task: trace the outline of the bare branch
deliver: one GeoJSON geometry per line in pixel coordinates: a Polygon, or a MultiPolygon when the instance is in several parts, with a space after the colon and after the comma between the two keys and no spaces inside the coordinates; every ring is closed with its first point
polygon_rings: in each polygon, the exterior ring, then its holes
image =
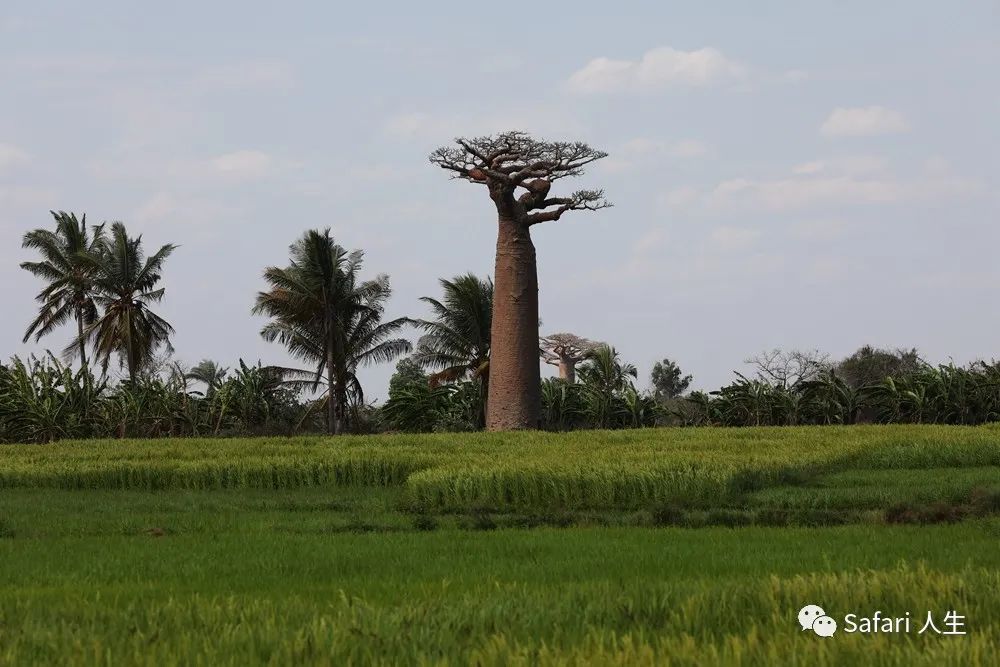
{"type": "Polygon", "coordinates": [[[521,222],[529,225],[560,218],[563,213],[572,210],[595,210],[610,206],[600,190],[581,190],[568,197],[548,197],[553,181],[564,177],[582,175],[585,166],[608,155],[582,142],[539,141],[522,131],[510,131],[498,134],[471,138],[457,138],[454,146],[437,148],[429,157],[430,162],[453,173],[453,177],[487,185],[499,206],[516,209],[511,213],[521,222]],[[527,191],[514,201],[514,191],[521,187],[527,191]]]}
{"type": "Polygon", "coordinates": [[[564,213],[571,210],[584,210],[593,211],[611,207],[613,205],[605,199],[602,190],[590,191],[583,190],[573,193],[570,198],[547,199],[542,201],[534,208],[542,208],[558,204],[558,208],[538,212],[527,215],[525,219],[526,224],[531,225],[538,224],[543,222],[559,220],[564,213]]]}

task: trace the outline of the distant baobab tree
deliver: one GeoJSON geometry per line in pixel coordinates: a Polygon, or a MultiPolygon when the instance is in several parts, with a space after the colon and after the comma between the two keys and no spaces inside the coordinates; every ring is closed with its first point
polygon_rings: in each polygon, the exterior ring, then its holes
{"type": "Polygon", "coordinates": [[[542,358],[547,364],[558,366],[560,378],[570,383],[574,383],[576,379],[576,365],[587,358],[588,354],[602,344],[583,338],[571,333],[556,333],[540,338],[540,350],[542,358]]]}
{"type": "Polygon", "coordinates": [[[582,174],[585,166],[608,155],[580,142],[553,142],[536,140],[524,132],[510,131],[495,135],[455,140],[456,145],[439,148],[430,155],[431,162],[453,173],[454,177],[486,186],[498,213],[498,231],[494,281],[495,287],[492,321],[490,375],[486,428],[493,431],[538,428],[540,423],[541,402],[540,389],[538,287],[535,249],[530,236],[530,226],[560,219],[567,211],[600,209],[610,206],[601,190],[579,190],[565,197],[549,196],[553,181],[582,174]]]}

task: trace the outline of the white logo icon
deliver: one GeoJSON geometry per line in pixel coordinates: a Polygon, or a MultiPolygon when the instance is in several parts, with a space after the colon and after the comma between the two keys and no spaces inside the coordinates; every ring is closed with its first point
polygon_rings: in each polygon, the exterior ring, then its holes
{"type": "Polygon", "coordinates": [[[830,637],[834,635],[837,630],[837,624],[835,620],[826,614],[822,607],[815,605],[806,605],[798,612],[798,621],[803,631],[811,629],[818,635],[822,637],[830,637]]]}

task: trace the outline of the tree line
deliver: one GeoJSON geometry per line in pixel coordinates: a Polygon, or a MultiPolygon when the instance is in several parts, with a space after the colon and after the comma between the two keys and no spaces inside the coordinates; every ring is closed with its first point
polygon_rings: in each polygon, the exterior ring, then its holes
{"type": "MultiPolygon", "coordinates": [[[[164,298],[162,271],[175,246],[168,243],[147,257],[140,237],[131,237],[122,223],[89,227],[84,216],[54,212],[55,228],[26,233],[23,243],[42,257],[21,266],[47,283],[37,296],[38,312],[24,336],[38,340],[71,322],[76,334],[59,354],[0,364],[0,441],[43,442],[64,438],[213,436],[258,434],[471,431],[487,428],[493,351],[494,283],[471,273],[440,281],[440,295],[422,297],[431,317],[384,319],[385,304],[392,294],[388,275],[362,279],[364,252],[346,250],[325,230],[309,230],[290,246],[288,265],[268,267],[262,274],[267,288],[258,293],[251,311],[268,317],[261,337],[284,345],[301,367],[251,365],[241,360],[233,370],[206,359],[190,369],[171,359],[173,327],[151,309],[164,298]],[[369,402],[357,374],[359,367],[398,360],[384,405],[369,402]],[[409,327],[421,333],[415,345],[400,334],[409,327]],[[116,382],[108,373],[114,361],[124,373],[116,382]]],[[[914,350],[881,350],[866,346],[837,363],[817,351],[768,351],[748,360],[754,371],[713,392],[688,391],[693,379],[669,358],[656,363],[650,375],[651,390],[637,388],[639,372],[608,344],[565,332],[538,337],[534,359],[557,367],[560,376],[539,380],[540,427],[551,430],[696,425],[740,426],[909,422],[976,424],[1000,418],[1000,364],[980,362],[965,367],[929,365],[914,350]]]]}

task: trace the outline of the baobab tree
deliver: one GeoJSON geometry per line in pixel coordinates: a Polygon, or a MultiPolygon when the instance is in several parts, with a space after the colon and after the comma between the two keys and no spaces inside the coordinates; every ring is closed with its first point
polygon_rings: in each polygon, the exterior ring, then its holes
{"type": "Polygon", "coordinates": [[[574,383],[576,378],[576,365],[587,358],[587,355],[602,344],[575,335],[571,333],[556,333],[540,338],[540,350],[542,358],[547,364],[558,366],[560,378],[570,383],[574,383]]]}
{"type": "Polygon", "coordinates": [[[554,181],[562,178],[582,175],[585,166],[608,155],[580,142],[553,142],[537,140],[524,132],[510,131],[495,135],[455,140],[456,145],[439,148],[430,155],[430,161],[461,179],[486,186],[498,214],[498,229],[495,267],[491,346],[491,378],[488,397],[487,428],[492,431],[537,428],[540,423],[540,372],[538,338],[538,287],[535,249],[529,232],[532,225],[560,220],[566,212],[576,210],[596,210],[610,206],[601,190],[580,190],[566,196],[551,196],[550,190],[554,181]]]}

